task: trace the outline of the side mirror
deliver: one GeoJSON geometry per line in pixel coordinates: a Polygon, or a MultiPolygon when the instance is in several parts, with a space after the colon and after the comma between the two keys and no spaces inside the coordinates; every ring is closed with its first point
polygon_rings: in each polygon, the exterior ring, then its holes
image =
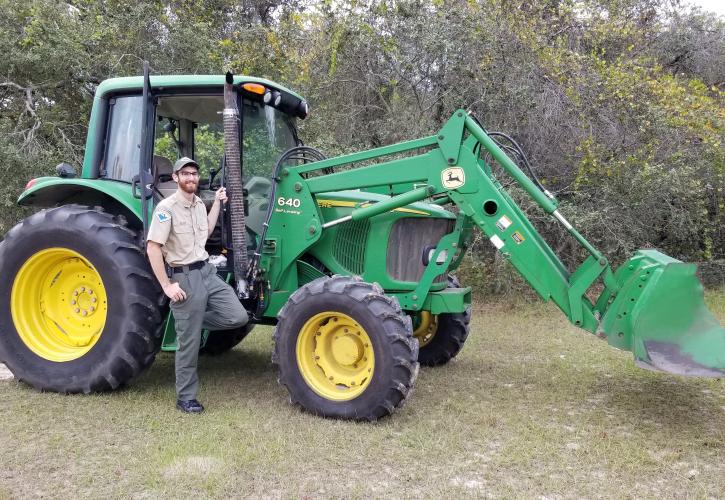
{"type": "Polygon", "coordinates": [[[57,175],[62,178],[73,178],[77,176],[76,168],[67,163],[63,162],[63,163],[58,164],[55,168],[57,175]]]}

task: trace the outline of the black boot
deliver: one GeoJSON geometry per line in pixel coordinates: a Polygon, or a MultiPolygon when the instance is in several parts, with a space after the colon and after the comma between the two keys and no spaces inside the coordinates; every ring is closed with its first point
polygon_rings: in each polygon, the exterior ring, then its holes
{"type": "Polygon", "coordinates": [[[186,413],[200,413],[204,411],[204,406],[195,399],[186,401],[178,400],[177,399],[176,408],[186,413]]]}

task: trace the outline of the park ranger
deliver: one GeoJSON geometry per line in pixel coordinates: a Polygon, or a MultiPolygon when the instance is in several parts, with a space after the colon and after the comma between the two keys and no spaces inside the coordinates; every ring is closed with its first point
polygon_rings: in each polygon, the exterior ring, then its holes
{"type": "Polygon", "coordinates": [[[193,160],[184,156],[174,164],[172,178],[178,185],[177,191],[159,203],[154,212],[148,234],[147,253],[154,273],[171,303],[177,335],[177,347],[175,359],[177,408],[186,413],[201,413],[204,408],[197,400],[198,385],[197,364],[202,328],[213,330],[235,329],[248,323],[247,314],[231,287],[218,277],[214,266],[207,262],[208,254],[205,249],[206,241],[216,224],[221,204],[227,201],[225,187],[216,191],[214,202],[208,214],[202,201],[196,194],[199,178],[199,165],[193,160]],[[164,260],[170,270],[168,275],[164,260]]]}

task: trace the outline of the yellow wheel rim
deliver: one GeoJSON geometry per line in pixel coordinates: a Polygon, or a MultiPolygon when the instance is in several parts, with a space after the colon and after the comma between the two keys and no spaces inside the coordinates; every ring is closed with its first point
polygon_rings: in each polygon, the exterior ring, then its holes
{"type": "Polygon", "coordinates": [[[11,312],[14,324],[21,339],[29,349],[42,358],[57,362],[65,362],[79,358],[88,352],[100,338],[107,316],[107,295],[100,275],[96,269],[77,252],[64,248],[49,248],[32,255],[21,267],[14,280],[11,295],[11,312]]]}
{"type": "Polygon", "coordinates": [[[374,354],[372,344],[366,331],[354,320],[346,314],[331,311],[318,314],[309,319],[302,328],[298,337],[296,348],[297,363],[305,381],[315,393],[329,400],[344,401],[354,399],[363,393],[371,381],[374,370],[374,354]]]}
{"type": "Polygon", "coordinates": [[[424,347],[431,342],[437,332],[437,317],[429,312],[427,311],[421,311],[417,318],[418,324],[417,328],[414,330],[413,335],[418,341],[420,347],[424,347]]]}

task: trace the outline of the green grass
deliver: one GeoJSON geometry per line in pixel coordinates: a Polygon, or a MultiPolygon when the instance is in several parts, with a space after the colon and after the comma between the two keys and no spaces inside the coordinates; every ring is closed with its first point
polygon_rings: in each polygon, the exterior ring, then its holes
{"type": "MultiPolygon", "coordinates": [[[[202,358],[200,373],[205,414],[191,417],[174,411],[173,356],[161,354],[151,369],[127,390],[105,395],[67,396],[40,393],[16,382],[0,382],[0,497],[71,497],[178,498],[195,494],[212,497],[442,497],[474,496],[517,497],[721,497],[725,491],[725,381],[681,378],[635,369],[630,354],[614,350],[605,343],[571,326],[552,305],[520,301],[479,306],[475,311],[471,336],[460,356],[446,367],[421,370],[414,395],[400,411],[374,425],[324,420],[292,408],[270,364],[271,329],[259,328],[235,350],[219,358],[202,358]]],[[[725,290],[708,295],[709,306],[725,321],[725,290]]]]}

